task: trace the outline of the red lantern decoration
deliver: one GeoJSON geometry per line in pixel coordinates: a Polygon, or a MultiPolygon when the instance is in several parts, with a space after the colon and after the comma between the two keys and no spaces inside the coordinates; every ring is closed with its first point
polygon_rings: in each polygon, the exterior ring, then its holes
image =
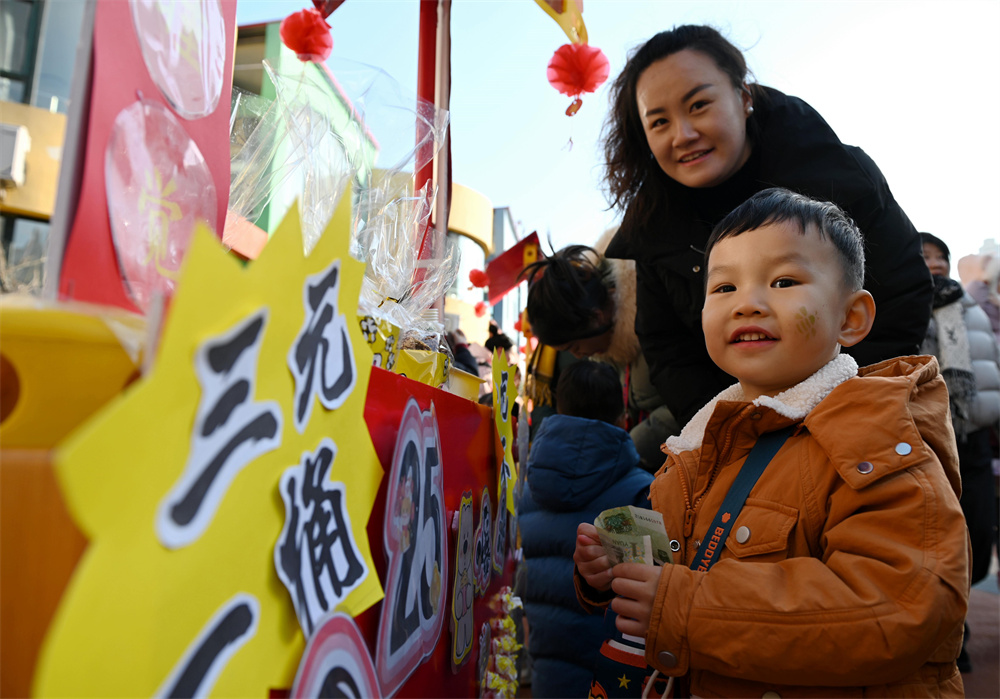
{"type": "Polygon", "coordinates": [[[486,314],[488,306],[485,301],[479,301],[475,306],[475,315],[478,317],[482,317],[486,314]]]}
{"type": "Polygon", "coordinates": [[[469,280],[474,287],[483,288],[489,286],[489,276],[485,271],[477,269],[472,269],[469,274],[469,280]]]}
{"type": "Polygon", "coordinates": [[[281,23],[279,33],[282,42],[295,53],[300,60],[319,62],[325,61],[331,54],[333,46],[333,40],[330,30],[330,26],[325,20],[320,12],[313,8],[307,8],[286,17],[281,23]]]}
{"type": "Polygon", "coordinates": [[[607,58],[601,50],[586,44],[565,44],[556,50],[547,67],[547,77],[550,84],[560,92],[574,98],[573,102],[567,110],[567,116],[573,116],[582,104],[580,94],[593,92],[605,82],[609,74],[610,66],[607,58]]]}

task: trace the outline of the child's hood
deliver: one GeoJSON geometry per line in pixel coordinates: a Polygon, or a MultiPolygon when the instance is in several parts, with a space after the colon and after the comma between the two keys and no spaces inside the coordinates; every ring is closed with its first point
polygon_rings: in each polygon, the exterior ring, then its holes
{"type": "Polygon", "coordinates": [[[532,496],[541,507],[557,511],[568,511],[580,509],[592,501],[640,463],[640,458],[629,435],[625,430],[601,421],[554,414],[545,419],[535,436],[529,453],[527,477],[532,496]]]}

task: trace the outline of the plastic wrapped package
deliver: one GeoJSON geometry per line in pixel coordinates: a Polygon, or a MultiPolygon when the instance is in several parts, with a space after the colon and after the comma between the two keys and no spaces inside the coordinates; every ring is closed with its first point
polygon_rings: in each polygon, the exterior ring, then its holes
{"type": "Polygon", "coordinates": [[[226,31],[222,8],[218,0],[204,0],[200,2],[177,2],[170,0],[129,0],[134,28],[148,72],[163,95],[178,114],[187,119],[197,119],[213,113],[218,105],[225,79],[226,47],[226,31]]]}
{"type": "Polygon", "coordinates": [[[332,59],[325,64],[303,63],[284,70],[264,60],[266,74],[276,88],[274,102],[234,90],[231,135],[233,155],[230,215],[256,221],[264,207],[280,191],[297,195],[306,253],[315,245],[349,184],[353,183],[351,255],[367,265],[359,303],[359,315],[392,324],[396,351],[445,353],[444,371],[451,363],[438,310],[429,313],[455,281],[459,259],[459,251],[446,243],[446,234],[428,225],[438,192],[428,182],[414,192],[415,174],[429,164],[443,142],[449,113],[402,91],[397,83],[381,70],[342,59],[332,59]]]}
{"type": "Polygon", "coordinates": [[[172,112],[156,101],[140,100],[126,107],[116,116],[105,153],[106,194],[113,242],[127,291],[138,307],[146,313],[155,294],[171,295],[178,278],[181,264],[196,223],[201,220],[217,231],[217,201],[213,178],[201,151],[172,112]]]}

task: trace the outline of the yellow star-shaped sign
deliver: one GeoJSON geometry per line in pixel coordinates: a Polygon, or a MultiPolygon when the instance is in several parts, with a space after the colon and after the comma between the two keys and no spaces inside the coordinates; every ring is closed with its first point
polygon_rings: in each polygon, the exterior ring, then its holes
{"type": "Polygon", "coordinates": [[[619,682],[619,688],[628,688],[629,683],[631,680],[624,674],[618,678],[619,682]]]}
{"type": "Polygon", "coordinates": [[[153,370],[74,434],[56,453],[57,474],[68,507],[90,542],[49,630],[32,687],[36,696],[151,696],[157,693],[206,696],[266,696],[271,689],[290,688],[306,640],[295,611],[317,615],[316,598],[354,616],[383,598],[365,530],[382,475],[363,417],[372,359],[355,316],[364,266],[349,257],[350,195],[345,193],[342,205],[309,257],[304,256],[296,205],[256,261],[244,266],[228,254],[207,228],[195,231],[153,370]],[[286,502],[301,502],[303,489],[336,504],[337,521],[308,527],[307,532],[348,534],[357,554],[350,584],[316,592],[326,580],[306,581],[295,597],[282,581],[309,567],[309,546],[295,554],[288,542],[304,541],[305,507],[294,521],[286,512],[286,502]],[[333,401],[324,379],[351,374],[333,401]],[[201,652],[203,671],[194,684],[189,672],[201,652]],[[298,466],[294,480],[284,474],[298,466]]]}

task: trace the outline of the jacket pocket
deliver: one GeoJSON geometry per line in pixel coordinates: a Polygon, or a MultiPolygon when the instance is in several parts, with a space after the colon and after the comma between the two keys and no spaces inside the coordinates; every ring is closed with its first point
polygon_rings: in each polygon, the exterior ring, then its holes
{"type": "Polygon", "coordinates": [[[729,533],[725,546],[736,558],[767,557],[762,560],[783,560],[789,557],[789,538],[798,520],[799,514],[797,509],[778,503],[762,500],[748,499],[729,533]]]}

